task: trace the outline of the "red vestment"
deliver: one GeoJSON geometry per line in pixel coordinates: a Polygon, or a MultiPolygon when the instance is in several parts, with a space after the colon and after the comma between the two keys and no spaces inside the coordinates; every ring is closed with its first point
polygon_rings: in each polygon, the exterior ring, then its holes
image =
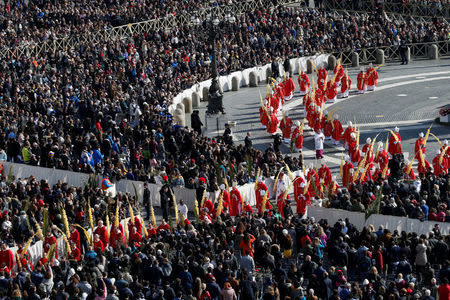
{"type": "Polygon", "coordinates": [[[270,117],[269,122],[267,128],[267,132],[271,134],[274,134],[276,132],[278,125],[279,122],[274,112],[270,115],[270,117]]]}
{"type": "Polygon", "coordinates": [[[291,128],[293,124],[292,120],[288,117],[286,117],[282,119],[280,123],[280,129],[281,129],[283,134],[283,138],[289,139],[291,136],[291,128]]]}
{"type": "Polygon", "coordinates": [[[236,216],[240,214],[241,206],[242,202],[242,198],[240,192],[235,188],[234,187],[230,193],[231,202],[230,209],[229,214],[230,212],[230,216],[236,216]]]}
{"type": "Polygon", "coordinates": [[[106,226],[101,226],[103,227],[97,227],[94,231],[94,235],[97,234],[98,234],[100,239],[103,243],[105,245],[109,244],[108,243],[108,237],[107,230],[106,226]]]}
{"type": "Polygon", "coordinates": [[[364,90],[366,82],[367,75],[365,73],[361,72],[360,72],[357,77],[357,87],[359,91],[360,91],[364,90]]]}
{"type": "Polygon", "coordinates": [[[354,168],[353,164],[350,162],[346,162],[343,167],[343,177],[342,182],[343,180],[343,186],[348,188],[348,187],[352,181],[352,177],[351,170],[355,169],[354,168]]]}
{"type": "Polygon", "coordinates": [[[344,75],[341,80],[341,93],[343,93],[348,90],[350,90],[351,86],[351,80],[349,76],[345,75],[344,75]]]}
{"type": "Polygon", "coordinates": [[[419,151],[420,149],[424,155],[425,154],[426,148],[425,142],[424,138],[420,137],[420,138],[416,140],[415,145],[415,158],[420,160],[420,156],[419,151]]]}
{"type": "Polygon", "coordinates": [[[300,91],[302,92],[306,92],[310,85],[310,82],[308,77],[306,73],[302,73],[298,78],[298,82],[300,87],[300,91]]]}
{"type": "Polygon", "coordinates": [[[372,67],[367,70],[367,76],[366,74],[367,80],[367,85],[372,86],[377,86],[378,84],[378,74],[374,67],[372,67]]]}
{"type": "Polygon", "coordinates": [[[397,137],[397,140],[392,134],[390,137],[389,141],[388,152],[392,155],[402,153],[401,138],[400,134],[398,132],[394,132],[394,133],[397,137]]]}

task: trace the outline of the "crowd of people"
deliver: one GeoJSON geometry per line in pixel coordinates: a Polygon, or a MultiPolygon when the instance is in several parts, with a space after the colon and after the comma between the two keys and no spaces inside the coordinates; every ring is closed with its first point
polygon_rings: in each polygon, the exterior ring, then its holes
{"type": "MultiPolygon", "coordinates": [[[[190,220],[170,225],[163,220],[156,228],[151,220],[147,227],[141,218],[134,216],[128,205],[136,207],[132,195],[119,195],[117,201],[92,186],[72,187],[60,182],[50,188],[45,181],[39,181],[32,177],[20,180],[1,178],[2,222],[0,261],[0,296],[5,299],[228,299],[374,299],[448,299],[450,291],[449,235],[443,235],[438,223],[428,235],[393,231],[380,227],[376,228],[371,225],[358,230],[349,219],[341,219],[334,224],[312,218],[301,218],[289,212],[283,218],[269,212],[252,214],[248,212],[232,217],[226,209],[212,222],[196,220],[190,216],[190,220]],[[52,245],[64,237],[65,230],[71,252],[55,251],[52,245]],[[36,257],[36,251],[31,252],[27,240],[34,241],[43,240],[41,256],[36,257]],[[94,233],[93,238],[80,229],[91,227],[94,233]],[[115,213],[119,219],[130,217],[122,224],[115,224],[115,213]],[[15,244],[18,250],[16,256],[7,247],[15,244]],[[90,225],[90,208],[94,225],[90,225]],[[117,214],[117,203],[121,203],[117,214]]],[[[402,189],[396,187],[395,182],[386,182],[380,187],[386,196],[400,197],[402,189]]],[[[178,209],[187,213],[181,198],[178,209]]]]}
{"type": "MultiPolygon", "coordinates": [[[[197,161],[192,164],[197,168],[201,154],[205,155],[208,151],[195,149],[201,146],[216,147],[214,142],[187,133],[173,122],[167,108],[177,93],[193,84],[209,77],[209,65],[211,61],[208,46],[204,43],[199,43],[192,27],[182,27],[169,32],[153,32],[124,41],[107,42],[103,45],[84,45],[68,52],[49,53],[30,60],[25,57],[3,61],[0,67],[2,82],[1,92],[2,102],[1,112],[2,138],[0,142],[1,158],[10,161],[83,172],[105,172],[119,179],[124,177],[143,180],[160,171],[167,165],[186,165],[186,157],[197,161]],[[195,154],[180,155],[176,150],[188,142],[195,154]]],[[[291,56],[308,55],[322,51],[350,49],[380,45],[390,45],[400,38],[416,42],[439,40],[447,37],[448,25],[438,22],[415,25],[411,22],[401,23],[372,15],[369,19],[328,14],[323,11],[306,11],[281,7],[272,12],[262,9],[242,15],[219,44],[219,74],[226,74],[232,71],[272,61],[278,63],[291,56]]],[[[189,182],[193,177],[184,177],[184,182],[189,182]]]]}
{"type": "MultiPolygon", "coordinates": [[[[198,193],[200,211],[195,222],[181,200],[177,207],[184,212],[180,224],[145,222],[137,217],[139,205],[132,195],[121,193],[113,199],[92,182],[83,187],[73,187],[61,181],[54,186],[33,177],[17,179],[3,172],[0,183],[1,232],[0,271],[0,296],[7,299],[220,299],[253,299],[258,295],[266,299],[371,299],[383,297],[448,297],[450,271],[448,237],[441,236],[438,227],[428,236],[365,229],[360,232],[347,220],[328,225],[324,220],[302,220],[308,187],[312,198],[322,201],[321,186],[310,183],[315,171],[308,166],[309,173],[298,185],[295,199],[302,209],[295,214],[289,208],[285,187],[277,190],[274,208],[259,192],[257,210],[244,208],[233,198],[224,206],[218,201],[208,208],[198,193]],[[43,254],[34,261],[27,248],[42,239],[43,254]],[[56,240],[66,237],[66,254],[55,251],[56,240]],[[332,258],[341,251],[348,254],[348,261],[332,258]],[[264,270],[271,270],[272,278],[263,281],[264,270]],[[124,227],[116,222],[128,216],[130,220],[124,227]],[[17,256],[7,249],[15,244],[19,250],[17,256]],[[95,232],[91,236],[83,231],[89,227],[95,232]],[[255,276],[261,279],[258,288],[253,280],[255,276]]],[[[280,170],[286,166],[297,173],[306,170],[301,157],[282,156],[277,145],[271,145],[263,152],[252,148],[250,139],[245,145],[234,145],[231,139],[211,139],[174,123],[168,108],[176,93],[210,77],[211,50],[191,25],[169,31],[153,31],[121,41],[109,41],[99,45],[81,43],[78,48],[65,52],[47,53],[35,58],[17,57],[0,62],[0,160],[107,176],[114,182],[124,178],[162,184],[161,196],[171,210],[162,213],[173,214],[174,205],[169,188],[178,187],[221,192],[223,202],[225,177],[234,185],[258,181],[257,191],[263,190],[260,177],[276,176],[283,183],[280,170]]],[[[290,58],[318,53],[413,42],[426,42],[447,39],[448,25],[436,20],[421,24],[392,20],[383,15],[365,17],[331,14],[326,11],[277,7],[274,11],[263,8],[241,14],[219,42],[219,74],[224,75],[234,71],[272,62],[276,65],[290,58]]],[[[16,47],[88,32],[205,7],[200,1],[77,2],[69,3],[5,1],[0,14],[1,42],[3,47],[16,47]]],[[[369,207],[378,188],[384,192],[379,209],[384,213],[442,221],[449,204],[448,173],[434,176],[427,169],[418,180],[421,187],[407,191],[396,181],[397,167],[389,162],[389,179],[356,180],[339,189],[334,178],[327,206],[356,210],[369,207]]],[[[144,207],[148,199],[144,190],[144,207]]]]}

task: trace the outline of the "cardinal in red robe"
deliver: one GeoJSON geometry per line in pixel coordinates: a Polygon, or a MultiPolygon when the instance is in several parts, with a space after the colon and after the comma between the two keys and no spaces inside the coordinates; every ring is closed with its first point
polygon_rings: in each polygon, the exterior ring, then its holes
{"type": "Polygon", "coordinates": [[[391,135],[389,140],[389,144],[388,151],[391,155],[404,153],[403,152],[402,149],[401,141],[401,137],[399,133],[399,128],[397,127],[395,127],[394,131],[394,135],[391,135]]]}

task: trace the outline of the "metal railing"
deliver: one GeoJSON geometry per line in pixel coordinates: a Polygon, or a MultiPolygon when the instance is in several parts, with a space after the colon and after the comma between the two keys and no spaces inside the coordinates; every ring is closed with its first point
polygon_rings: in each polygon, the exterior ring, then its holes
{"type": "Polygon", "coordinates": [[[165,30],[187,25],[191,24],[191,17],[197,17],[204,20],[210,14],[212,9],[216,9],[216,14],[219,18],[223,18],[228,14],[238,16],[245,12],[254,10],[261,7],[267,8],[271,8],[277,5],[285,5],[304,2],[300,0],[280,0],[276,1],[270,0],[251,0],[249,1],[237,1],[230,5],[225,5],[207,8],[193,12],[182,13],[136,23],[119,26],[94,32],[89,32],[68,36],[63,38],[57,39],[15,47],[11,47],[0,49],[0,59],[7,59],[25,57],[35,58],[44,53],[50,52],[65,51],[76,48],[83,44],[95,45],[105,41],[114,41],[126,39],[135,34],[139,35],[151,31],[165,30]]]}
{"type": "MultiPolygon", "coordinates": [[[[376,53],[378,49],[383,50],[384,54],[385,62],[396,62],[401,60],[400,46],[395,45],[389,46],[382,46],[374,48],[365,48],[357,50],[348,50],[332,53],[337,59],[341,59],[341,64],[346,65],[352,65],[352,59],[353,53],[359,53],[359,63],[362,64],[374,63],[376,60],[376,53]]],[[[450,57],[450,40],[445,41],[443,41],[424,43],[420,43],[406,44],[409,47],[411,59],[417,60],[424,59],[428,59],[430,55],[430,49],[433,44],[437,45],[438,49],[438,57],[450,57]]]]}
{"type": "Polygon", "coordinates": [[[437,2],[433,2],[429,4],[424,4],[408,1],[407,3],[387,1],[378,4],[377,1],[371,0],[373,1],[365,0],[361,1],[345,0],[325,0],[323,3],[324,8],[337,10],[358,11],[362,11],[374,13],[380,12],[382,10],[392,14],[408,16],[416,18],[421,18],[426,20],[435,17],[447,19],[450,19],[450,4],[442,4],[437,2]]]}

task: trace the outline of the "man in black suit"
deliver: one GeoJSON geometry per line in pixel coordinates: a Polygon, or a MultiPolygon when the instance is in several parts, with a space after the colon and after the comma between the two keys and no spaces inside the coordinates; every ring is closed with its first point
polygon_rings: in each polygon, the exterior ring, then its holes
{"type": "Polygon", "coordinates": [[[199,111],[198,110],[194,110],[191,115],[191,127],[199,134],[197,135],[201,135],[202,130],[201,129],[202,125],[203,127],[203,123],[202,123],[199,115],[199,111]]]}

